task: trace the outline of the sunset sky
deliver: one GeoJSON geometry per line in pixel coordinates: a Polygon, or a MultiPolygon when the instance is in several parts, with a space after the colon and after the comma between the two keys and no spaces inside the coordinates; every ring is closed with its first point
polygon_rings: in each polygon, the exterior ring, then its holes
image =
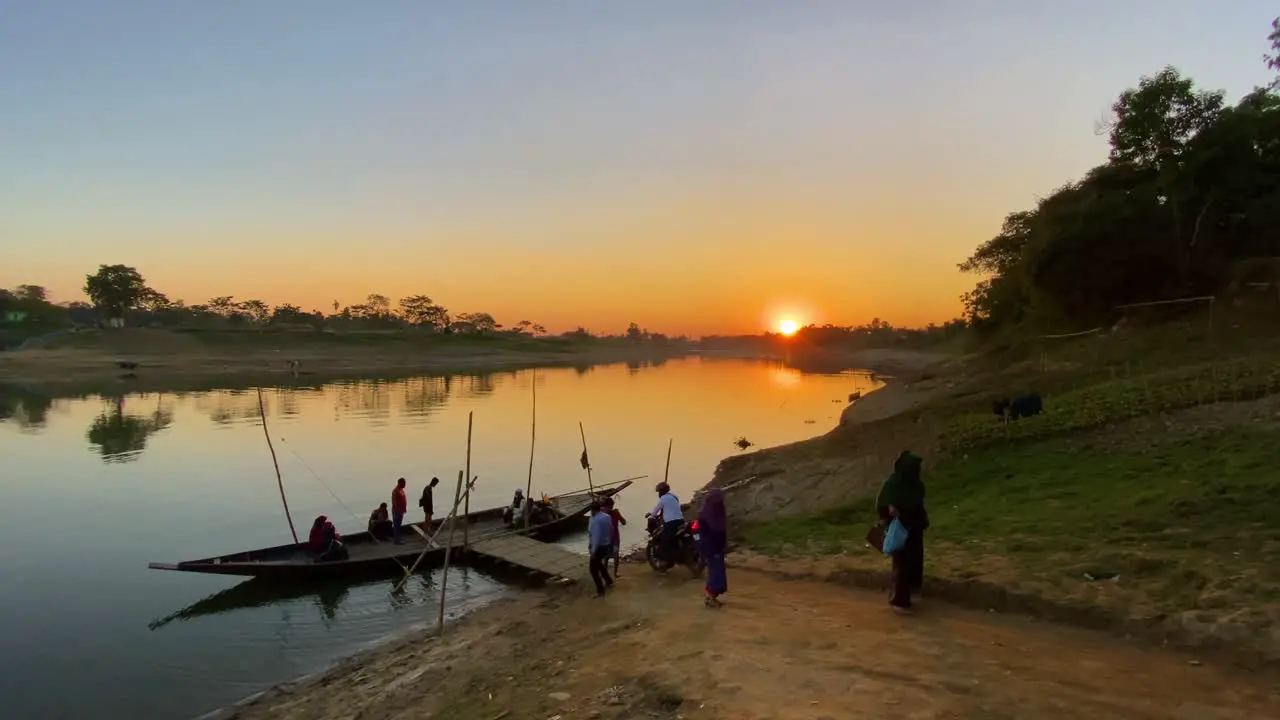
{"type": "Polygon", "coordinates": [[[848,0],[453,1],[243,0],[0,0],[0,286],[43,283],[57,300],[80,299],[84,275],[101,263],[133,264],[160,291],[195,304],[218,294],[326,309],[378,292],[394,298],[423,292],[455,311],[488,311],[507,324],[526,318],[558,331],[578,326],[618,333],[631,321],[668,333],[758,332],[788,316],[803,322],[859,323],[878,316],[900,325],[945,320],[959,313],[958,295],[973,284],[955,267],[1012,212],[1104,159],[1107,141],[1092,131],[1121,90],[1170,63],[1233,99],[1270,78],[1262,61],[1274,0],[1084,0],[1074,3],[932,0],[899,5],[848,0]]]}

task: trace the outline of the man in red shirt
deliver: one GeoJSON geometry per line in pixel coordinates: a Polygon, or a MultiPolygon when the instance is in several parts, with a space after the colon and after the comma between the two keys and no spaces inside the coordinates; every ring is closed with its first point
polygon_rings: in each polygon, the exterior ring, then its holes
{"type": "Polygon", "coordinates": [[[402,477],[397,480],[397,485],[392,494],[391,510],[393,525],[393,540],[395,544],[402,544],[401,529],[404,517],[407,511],[406,479],[402,477]]]}

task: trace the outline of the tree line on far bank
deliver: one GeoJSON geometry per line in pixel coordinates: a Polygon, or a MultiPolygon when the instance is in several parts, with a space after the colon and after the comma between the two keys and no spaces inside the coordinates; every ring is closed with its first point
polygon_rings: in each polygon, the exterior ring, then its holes
{"type": "Polygon", "coordinates": [[[1212,294],[1224,288],[1280,284],[1280,104],[1280,17],[1272,24],[1265,64],[1278,74],[1269,87],[1257,88],[1229,106],[1222,91],[1200,89],[1176,68],[1167,67],[1120,94],[1102,131],[1109,135],[1110,153],[1105,162],[1039,200],[1034,207],[1008,214],[999,233],[981,245],[959,268],[985,277],[963,299],[966,319],[979,334],[987,337],[1024,328],[1055,328],[1060,332],[1088,328],[1115,318],[1117,305],[1212,294]]]}
{"type": "MultiPolygon", "coordinates": [[[[132,326],[232,328],[283,327],[364,331],[415,329],[420,332],[448,335],[491,335],[499,333],[535,337],[547,336],[545,326],[525,319],[507,327],[485,312],[454,313],[425,295],[408,296],[393,304],[388,295],[370,294],[360,303],[345,306],[334,300],[330,314],[317,310],[305,311],[296,305],[287,303],[271,306],[258,299],[238,300],[231,296],[214,297],[203,303],[191,305],[151,288],[137,269],[126,265],[100,265],[96,272],[88,275],[83,289],[90,302],[51,303],[44,286],[25,284],[11,290],[0,288],[0,331],[7,325],[11,335],[29,335],[71,325],[85,326],[104,325],[117,318],[132,326]],[[20,325],[26,332],[16,332],[20,325]]],[[[623,333],[615,336],[594,334],[583,327],[561,334],[561,338],[623,338],[637,342],[687,341],[688,337],[669,338],[631,323],[623,333]]]]}

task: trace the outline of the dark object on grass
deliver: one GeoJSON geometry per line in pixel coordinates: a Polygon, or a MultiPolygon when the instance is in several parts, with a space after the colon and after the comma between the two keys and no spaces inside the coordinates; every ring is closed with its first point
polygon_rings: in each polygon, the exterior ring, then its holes
{"type": "Polygon", "coordinates": [[[1041,414],[1043,410],[1043,402],[1039,393],[1031,392],[1011,399],[1004,399],[998,400],[993,403],[993,412],[1007,422],[1041,414]]]}
{"type": "Polygon", "coordinates": [[[136,370],[138,367],[138,363],[129,361],[118,361],[117,364],[120,369],[131,370],[136,370]]]}

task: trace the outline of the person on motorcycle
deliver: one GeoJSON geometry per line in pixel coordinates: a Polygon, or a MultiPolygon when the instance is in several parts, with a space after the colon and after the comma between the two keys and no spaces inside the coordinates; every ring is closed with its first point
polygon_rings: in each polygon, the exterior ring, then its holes
{"type": "Polygon", "coordinates": [[[677,561],[678,549],[676,543],[677,535],[684,521],[678,498],[672,493],[667,482],[661,482],[656,487],[659,498],[651,514],[654,518],[659,518],[662,523],[660,545],[667,567],[674,566],[677,561]]]}

